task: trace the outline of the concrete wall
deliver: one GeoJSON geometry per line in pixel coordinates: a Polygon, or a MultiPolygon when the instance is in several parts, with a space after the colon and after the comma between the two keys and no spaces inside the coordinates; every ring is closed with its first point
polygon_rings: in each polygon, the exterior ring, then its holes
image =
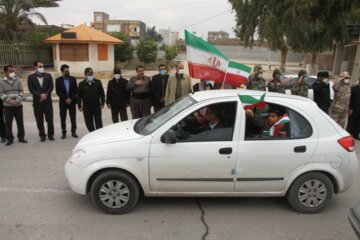
{"type": "Polygon", "coordinates": [[[60,61],[59,44],[56,44],[56,60],[54,60],[54,66],[55,70],[60,71],[60,68],[62,64],[66,64],[70,66],[71,72],[73,75],[80,76],[84,75],[84,72],[85,68],[89,67],[93,67],[94,72],[100,72],[98,71],[105,72],[112,72],[114,67],[114,44],[108,45],[108,60],[106,61],[99,61],[98,58],[98,51],[97,44],[95,43],[90,43],[89,46],[89,61],[60,61]]]}

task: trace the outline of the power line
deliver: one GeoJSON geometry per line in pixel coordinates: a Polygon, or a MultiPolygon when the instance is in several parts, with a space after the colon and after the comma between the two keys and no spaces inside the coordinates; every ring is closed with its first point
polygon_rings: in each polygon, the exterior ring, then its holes
{"type": "Polygon", "coordinates": [[[225,11],[217,14],[210,17],[194,23],[190,25],[185,26],[185,27],[180,28],[176,30],[175,31],[175,32],[179,32],[178,31],[186,29],[186,28],[194,26],[207,21],[224,14],[232,10],[233,9],[229,9],[225,11]]]}

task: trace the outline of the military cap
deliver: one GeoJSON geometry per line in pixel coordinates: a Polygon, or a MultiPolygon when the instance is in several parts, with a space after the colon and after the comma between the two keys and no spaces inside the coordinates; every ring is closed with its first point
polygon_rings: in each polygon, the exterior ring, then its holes
{"type": "Polygon", "coordinates": [[[89,67],[85,69],[85,75],[93,74],[93,69],[90,67],[89,67]]]}
{"type": "Polygon", "coordinates": [[[263,70],[261,65],[255,65],[254,68],[254,72],[258,72],[263,73],[263,70]]]}

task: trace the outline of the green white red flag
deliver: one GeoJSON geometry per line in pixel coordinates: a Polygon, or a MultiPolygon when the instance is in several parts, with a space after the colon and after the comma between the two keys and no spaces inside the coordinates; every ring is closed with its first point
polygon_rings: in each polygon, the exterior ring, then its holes
{"type": "Polygon", "coordinates": [[[187,52],[188,59],[189,71],[190,76],[195,78],[202,79],[211,80],[217,82],[223,82],[225,78],[227,67],[228,69],[228,58],[224,55],[216,48],[204,40],[196,36],[185,30],[185,37],[187,52]]]}
{"type": "Polygon", "coordinates": [[[243,84],[246,84],[248,78],[251,72],[251,68],[243,64],[231,61],[229,61],[229,62],[224,83],[229,84],[235,87],[239,87],[243,84]]]}
{"type": "Polygon", "coordinates": [[[251,109],[256,107],[257,108],[264,108],[266,104],[265,100],[264,102],[265,94],[265,93],[259,98],[261,99],[254,98],[253,96],[247,95],[239,95],[240,101],[244,104],[248,104],[243,107],[244,110],[251,109]]]}

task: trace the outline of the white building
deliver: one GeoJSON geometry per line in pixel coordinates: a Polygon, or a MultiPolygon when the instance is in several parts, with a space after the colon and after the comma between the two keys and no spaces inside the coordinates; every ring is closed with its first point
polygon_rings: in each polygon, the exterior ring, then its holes
{"type": "Polygon", "coordinates": [[[168,29],[159,29],[159,33],[163,38],[163,44],[168,45],[175,45],[177,41],[178,39],[179,41],[179,32],[172,32],[170,28],[168,29]]]}

